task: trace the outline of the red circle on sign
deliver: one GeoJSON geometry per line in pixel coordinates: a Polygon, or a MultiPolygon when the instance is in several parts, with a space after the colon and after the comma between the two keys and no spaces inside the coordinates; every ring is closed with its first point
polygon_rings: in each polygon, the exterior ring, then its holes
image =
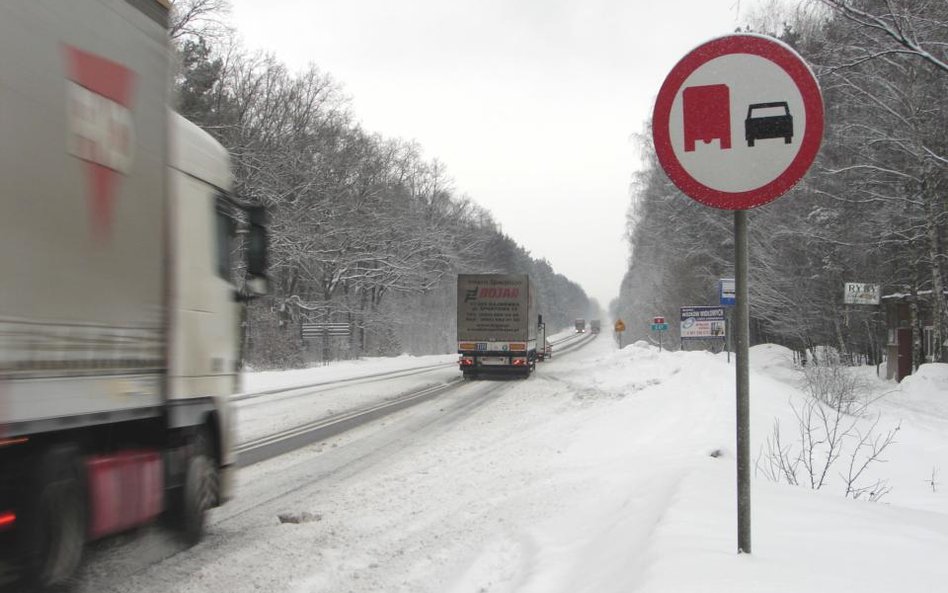
{"type": "Polygon", "coordinates": [[[653,113],[652,130],[656,153],[663,168],[675,185],[685,194],[703,204],[720,209],[737,210],[753,208],[767,203],[784,194],[800,180],[809,168],[820,148],[824,124],[822,96],[817,82],[812,72],[800,56],[787,45],[767,37],[749,34],[738,34],[714,39],[694,49],[678,62],[666,78],[659,92],[653,113]],[[766,59],[780,67],[791,78],[801,94],[805,108],[806,126],[800,148],[788,167],[773,180],[758,188],[737,192],[722,191],[705,185],[694,178],[683,166],[673,150],[669,127],[672,105],[683,84],[694,71],[711,60],[730,54],[750,54],[766,59]]]}

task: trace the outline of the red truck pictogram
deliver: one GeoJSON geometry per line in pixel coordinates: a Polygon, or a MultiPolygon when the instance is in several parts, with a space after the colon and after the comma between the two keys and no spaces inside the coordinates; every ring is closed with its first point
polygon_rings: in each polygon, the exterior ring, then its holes
{"type": "Polygon", "coordinates": [[[695,150],[695,141],[700,140],[706,143],[718,138],[722,150],[731,148],[730,101],[728,86],[724,84],[687,87],[683,92],[683,116],[685,152],[691,152],[695,150]]]}

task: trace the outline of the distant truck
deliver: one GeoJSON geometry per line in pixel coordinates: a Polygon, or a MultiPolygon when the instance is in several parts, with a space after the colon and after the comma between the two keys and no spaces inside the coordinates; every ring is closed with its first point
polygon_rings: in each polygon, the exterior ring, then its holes
{"type": "Polygon", "coordinates": [[[78,0],[50,3],[24,1],[0,3],[0,78],[0,180],[0,278],[0,562],[4,575],[13,569],[26,589],[49,589],[67,585],[80,562],[85,542],[122,532],[166,514],[190,544],[202,537],[205,512],[230,497],[235,458],[229,397],[237,390],[241,355],[240,324],[246,299],[265,290],[266,242],[262,210],[247,207],[234,197],[228,153],[213,138],[171,111],[172,52],[168,42],[169,0],[78,0]],[[230,257],[237,246],[246,254],[245,278],[234,282],[230,257]]]}
{"type": "Polygon", "coordinates": [[[534,289],[528,275],[470,274],[460,274],[457,281],[457,321],[459,365],[464,377],[473,379],[488,373],[494,374],[501,373],[527,377],[535,368],[538,356],[537,349],[538,318],[536,310],[534,289]]]}
{"type": "Polygon", "coordinates": [[[578,333],[584,333],[586,328],[586,323],[585,319],[581,318],[577,318],[574,322],[575,331],[578,333]]]}
{"type": "Polygon", "coordinates": [[[591,333],[596,334],[600,333],[601,329],[601,321],[598,319],[593,319],[590,323],[590,329],[591,333]]]}

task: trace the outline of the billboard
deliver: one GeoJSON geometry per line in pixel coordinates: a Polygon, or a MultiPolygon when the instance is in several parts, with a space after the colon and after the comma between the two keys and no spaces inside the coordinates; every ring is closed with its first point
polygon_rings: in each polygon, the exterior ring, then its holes
{"type": "Polygon", "coordinates": [[[681,308],[680,336],[682,340],[689,339],[725,339],[725,306],[690,306],[681,308]]]}
{"type": "Polygon", "coordinates": [[[880,305],[880,285],[876,284],[856,283],[845,283],[844,290],[844,304],[863,305],[880,305]]]}

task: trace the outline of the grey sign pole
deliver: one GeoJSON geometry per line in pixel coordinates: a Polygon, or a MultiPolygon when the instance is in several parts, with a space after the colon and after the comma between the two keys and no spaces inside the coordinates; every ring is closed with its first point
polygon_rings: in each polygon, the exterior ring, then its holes
{"type": "Polygon", "coordinates": [[[735,281],[736,295],[735,315],[736,367],[736,406],[737,492],[738,542],[738,553],[751,553],[751,509],[749,399],[749,320],[747,214],[747,210],[736,210],[734,214],[735,227],[735,261],[736,277],[735,281]]]}

